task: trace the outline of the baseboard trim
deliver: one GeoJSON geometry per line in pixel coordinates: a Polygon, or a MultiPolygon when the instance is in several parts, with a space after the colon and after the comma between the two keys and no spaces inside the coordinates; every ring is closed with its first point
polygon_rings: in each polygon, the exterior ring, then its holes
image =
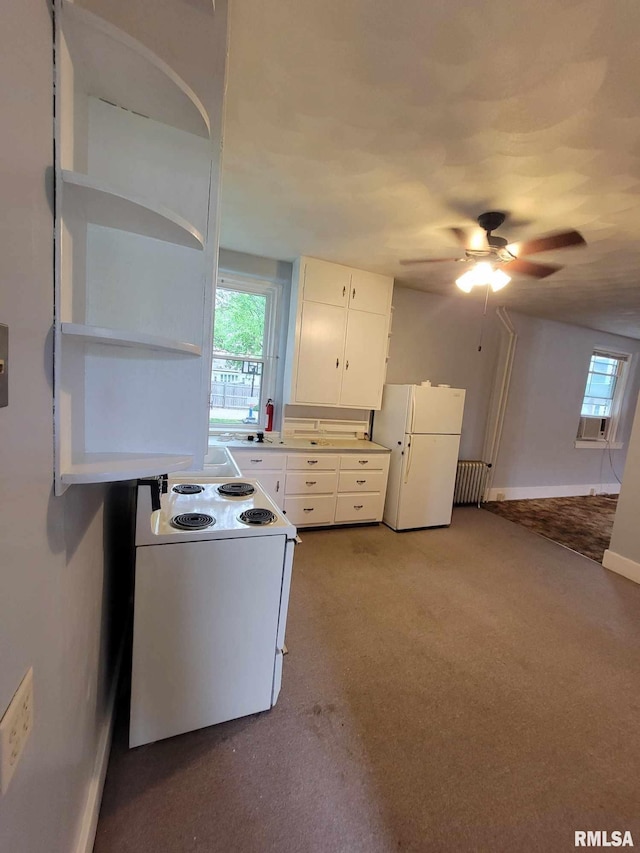
{"type": "Polygon", "coordinates": [[[75,847],[75,853],[92,853],[94,846],[100,809],[108,765],[114,729],[116,699],[123,657],[124,645],[123,641],[119,651],[112,682],[109,693],[106,710],[100,733],[94,766],[80,826],[77,843],[75,847]]]}
{"type": "Polygon", "coordinates": [[[487,501],[497,501],[499,493],[504,495],[503,500],[537,499],[557,497],[566,497],[590,495],[592,488],[596,494],[618,494],[620,490],[620,483],[595,484],[528,487],[492,487],[489,491],[487,501]]]}
{"type": "Polygon", "coordinates": [[[636,583],[640,584],[640,563],[634,561],[617,553],[607,549],[604,554],[602,565],[609,570],[621,575],[636,583]]]}

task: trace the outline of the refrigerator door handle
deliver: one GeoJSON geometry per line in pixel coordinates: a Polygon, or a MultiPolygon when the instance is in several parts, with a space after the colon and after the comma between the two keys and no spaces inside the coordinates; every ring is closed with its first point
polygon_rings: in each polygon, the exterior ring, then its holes
{"type": "Polygon", "coordinates": [[[412,433],[414,432],[415,410],[415,388],[411,388],[411,409],[409,429],[408,431],[412,433]]]}
{"type": "Polygon", "coordinates": [[[405,471],[404,484],[407,484],[409,476],[411,464],[412,456],[411,443],[409,440],[408,447],[406,465],[405,471]]]}

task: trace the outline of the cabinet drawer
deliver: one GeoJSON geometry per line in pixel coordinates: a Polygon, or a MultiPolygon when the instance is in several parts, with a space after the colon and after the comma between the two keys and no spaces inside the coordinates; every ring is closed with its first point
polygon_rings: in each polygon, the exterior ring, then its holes
{"type": "Polygon", "coordinates": [[[248,473],[252,471],[265,469],[272,470],[284,470],[286,462],[286,454],[278,452],[266,451],[257,448],[254,450],[231,450],[232,455],[241,471],[244,473],[248,473]]]}
{"type": "Polygon", "coordinates": [[[366,493],[364,494],[342,494],[337,497],[335,516],[335,523],[344,523],[358,521],[381,521],[384,498],[382,493],[366,493]]]}
{"type": "Polygon", "coordinates": [[[285,496],[285,511],[292,524],[299,526],[314,524],[332,524],[334,520],[335,500],[335,495],[311,496],[294,497],[285,496]]]}
{"type": "Polygon", "coordinates": [[[336,488],[337,472],[333,471],[326,472],[320,471],[306,471],[298,473],[289,471],[286,478],[286,495],[296,495],[326,493],[334,493],[336,488]]]}
{"type": "Polygon", "coordinates": [[[338,455],[322,454],[315,455],[307,454],[288,454],[287,461],[287,470],[337,470],[339,459],[338,455]]]}
{"type": "Polygon", "coordinates": [[[338,492],[381,492],[385,490],[386,482],[385,474],[382,470],[359,471],[347,471],[340,471],[339,477],[338,492]]]}
{"type": "Polygon", "coordinates": [[[371,470],[369,469],[383,470],[386,466],[387,462],[387,458],[386,454],[358,454],[354,453],[341,455],[340,460],[340,470],[371,470]]]}

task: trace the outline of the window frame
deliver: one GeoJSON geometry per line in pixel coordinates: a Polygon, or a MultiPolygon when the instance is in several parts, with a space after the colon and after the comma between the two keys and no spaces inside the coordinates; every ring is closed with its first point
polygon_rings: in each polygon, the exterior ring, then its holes
{"type": "Polygon", "coordinates": [[[576,437],[575,446],[581,448],[601,448],[605,447],[620,448],[622,444],[616,441],[631,362],[633,357],[632,353],[613,350],[607,347],[594,346],[592,350],[589,359],[582,397],[580,403],[580,417],[583,417],[582,410],[588,387],[592,358],[597,357],[615,359],[620,362],[620,370],[617,377],[614,393],[611,399],[611,413],[607,416],[584,416],[587,417],[608,417],[609,423],[606,439],[587,440],[576,437]]]}
{"type": "MultiPolygon", "coordinates": [[[[266,400],[275,397],[278,357],[281,332],[280,318],[282,295],[282,286],[279,282],[246,276],[220,270],[217,278],[216,288],[256,294],[265,297],[265,317],[262,356],[244,355],[231,355],[217,351],[212,347],[211,369],[209,379],[211,385],[213,374],[213,363],[216,358],[225,358],[231,360],[259,362],[262,366],[260,396],[257,415],[259,420],[255,424],[221,423],[209,426],[209,436],[215,436],[224,433],[248,434],[263,429],[266,423],[266,400]]],[[[215,294],[214,292],[212,325],[212,332],[215,332],[215,294]]]]}

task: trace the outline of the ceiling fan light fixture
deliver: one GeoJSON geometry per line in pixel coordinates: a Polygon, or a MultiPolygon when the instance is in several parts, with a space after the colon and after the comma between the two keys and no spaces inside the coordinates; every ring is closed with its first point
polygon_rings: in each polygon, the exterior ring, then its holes
{"type": "Polygon", "coordinates": [[[479,262],[457,279],[455,284],[466,293],[470,293],[474,286],[490,286],[494,292],[500,290],[510,282],[511,278],[500,269],[494,269],[490,263],[486,262],[479,262]]]}
{"type": "Polygon", "coordinates": [[[490,283],[493,292],[499,291],[504,287],[511,281],[511,277],[501,270],[498,269],[493,271],[493,274],[490,283]]]}
{"type": "Polygon", "coordinates": [[[460,277],[456,279],[456,284],[462,291],[466,293],[470,293],[472,288],[476,283],[476,278],[474,274],[474,270],[469,270],[460,277]]]}

